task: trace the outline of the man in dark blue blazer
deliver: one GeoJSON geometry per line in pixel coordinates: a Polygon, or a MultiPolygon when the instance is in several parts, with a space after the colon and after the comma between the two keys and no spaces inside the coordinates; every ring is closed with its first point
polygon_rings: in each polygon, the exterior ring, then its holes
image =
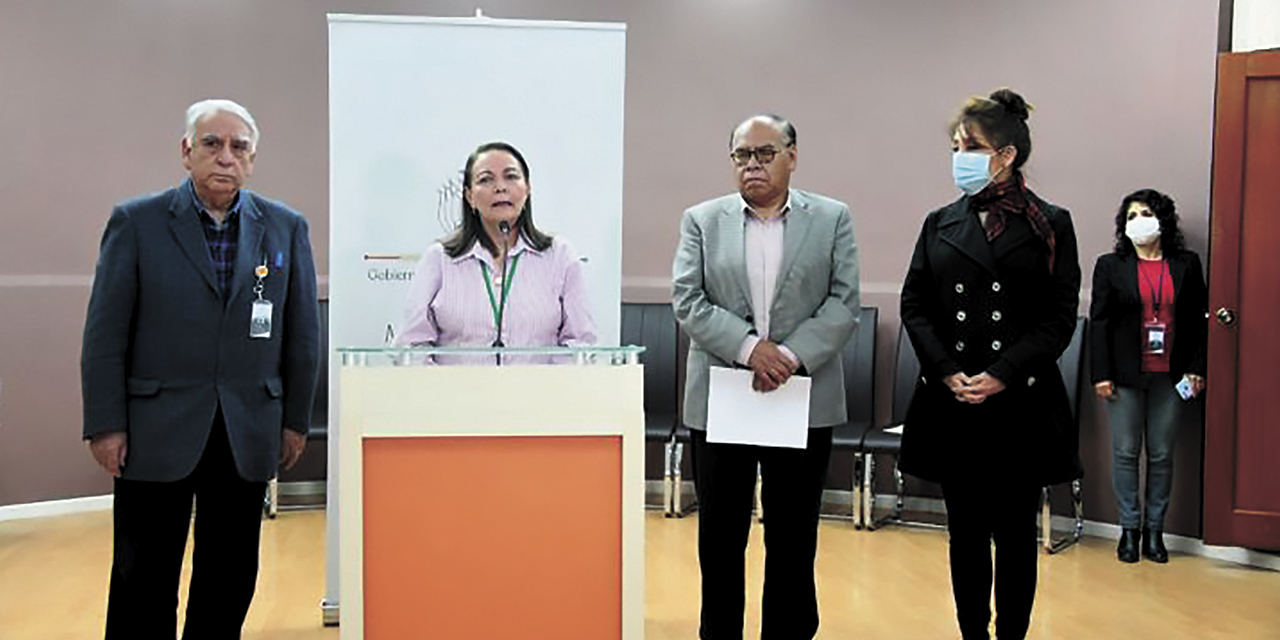
{"type": "Polygon", "coordinates": [[[320,356],[316,276],[305,218],[286,206],[241,188],[252,171],[259,131],[252,117],[241,105],[225,100],[206,100],[190,106],[180,151],[190,177],[176,188],[123,203],[114,208],[104,233],[86,320],[82,353],[83,433],[97,462],[114,477],[114,550],[106,628],[106,638],[175,638],[179,576],[195,498],[193,569],[183,638],[237,638],[255,590],[263,497],[268,479],[297,461],[305,446],[320,356]]]}

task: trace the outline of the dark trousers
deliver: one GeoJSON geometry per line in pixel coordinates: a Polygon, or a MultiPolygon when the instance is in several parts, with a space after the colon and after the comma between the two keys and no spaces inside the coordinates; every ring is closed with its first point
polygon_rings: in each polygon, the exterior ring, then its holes
{"type": "Polygon", "coordinates": [[[235,466],[220,410],[200,461],[191,476],[175,482],[150,482],[116,479],[114,493],[114,548],[105,637],[109,640],[174,640],[177,628],[177,610],[180,573],[191,519],[193,496],[196,506],[192,576],[187,601],[184,640],[238,638],[255,590],[262,509],[266,483],[242,480],[235,466]]]}
{"type": "Polygon", "coordinates": [[[959,626],[964,640],[988,640],[991,615],[990,606],[993,578],[991,546],[995,542],[995,569],[996,636],[1000,640],[1018,640],[1024,638],[1029,627],[1037,580],[1038,549],[1036,523],[1041,487],[1024,483],[972,482],[957,482],[942,484],[948,519],[951,576],[959,626]]]}
{"type": "Polygon", "coordinates": [[[701,572],[701,612],[700,637],[704,640],[741,640],[745,603],[745,555],[751,524],[758,463],[762,480],[762,503],[765,514],[764,537],[766,552],[760,639],[765,640],[811,639],[817,631],[819,622],[814,572],[819,511],[831,448],[832,428],[810,429],[806,450],[711,443],[707,443],[705,431],[691,430],[696,489],[699,505],[698,553],[701,572]]]}

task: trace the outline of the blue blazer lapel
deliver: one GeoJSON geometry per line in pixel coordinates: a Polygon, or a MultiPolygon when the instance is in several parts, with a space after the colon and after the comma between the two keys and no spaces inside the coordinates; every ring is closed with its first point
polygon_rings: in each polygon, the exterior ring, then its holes
{"type": "Polygon", "coordinates": [[[174,190],[170,204],[170,230],[188,258],[210,288],[219,296],[221,295],[214,272],[211,258],[200,220],[187,192],[182,186],[174,190]]]}
{"type": "Polygon", "coordinates": [[[255,268],[262,263],[264,256],[262,249],[262,240],[265,230],[265,218],[255,207],[246,190],[241,193],[239,229],[237,252],[229,294],[228,301],[236,299],[239,293],[248,283],[256,280],[254,273],[255,268]]]}

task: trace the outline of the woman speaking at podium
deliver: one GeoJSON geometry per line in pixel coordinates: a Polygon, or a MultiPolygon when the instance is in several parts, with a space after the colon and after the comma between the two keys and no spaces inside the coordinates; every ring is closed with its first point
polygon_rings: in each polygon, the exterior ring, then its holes
{"type": "Polygon", "coordinates": [[[401,345],[453,347],[542,347],[591,345],[596,341],[595,325],[590,313],[581,261],[566,240],[539,231],[533,223],[528,164],[517,149],[503,141],[481,144],[465,161],[461,224],[451,236],[430,246],[417,266],[397,342],[401,345]]]}

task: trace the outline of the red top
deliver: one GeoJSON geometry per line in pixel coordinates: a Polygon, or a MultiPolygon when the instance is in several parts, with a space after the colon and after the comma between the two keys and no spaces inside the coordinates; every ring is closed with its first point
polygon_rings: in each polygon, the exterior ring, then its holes
{"type": "Polygon", "coordinates": [[[1168,372],[1174,334],[1174,286],[1167,262],[1163,259],[1151,260],[1138,258],[1138,287],[1143,309],[1141,340],[1144,346],[1141,357],[1141,372],[1168,372]],[[1148,332],[1147,325],[1153,321],[1164,324],[1164,350],[1158,354],[1148,353],[1145,347],[1148,332]]]}

